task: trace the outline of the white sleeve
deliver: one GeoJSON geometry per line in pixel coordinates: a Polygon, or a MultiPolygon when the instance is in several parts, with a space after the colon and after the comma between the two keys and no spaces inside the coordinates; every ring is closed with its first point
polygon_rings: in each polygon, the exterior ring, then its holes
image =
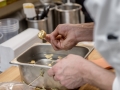
{"type": "Polygon", "coordinates": [[[120,84],[118,78],[116,77],[113,83],[113,90],[120,90],[120,84]]]}
{"type": "Polygon", "coordinates": [[[116,78],[113,83],[113,90],[120,90],[120,0],[86,0],[85,5],[88,11],[91,15],[94,20],[95,24],[94,30],[95,28],[94,34],[94,38],[95,46],[96,48],[99,52],[110,65],[115,69],[116,73],[116,78]]]}

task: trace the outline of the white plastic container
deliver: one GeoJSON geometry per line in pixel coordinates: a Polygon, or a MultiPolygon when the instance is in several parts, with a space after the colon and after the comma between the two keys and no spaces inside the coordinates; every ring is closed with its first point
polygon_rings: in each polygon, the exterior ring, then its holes
{"type": "Polygon", "coordinates": [[[4,34],[0,33],[0,45],[3,41],[3,35],[4,34]]]}
{"type": "Polygon", "coordinates": [[[1,19],[0,22],[0,32],[3,33],[3,42],[13,37],[18,34],[19,27],[19,23],[17,19],[11,18],[7,18],[9,19],[1,19]]]}
{"type": "Polygon", "coordinates": [[[25,30],[21,33],[12,38],[1,44],[0,45],[0,71],[4,72],[5,70],[12,66],[12,64],[8,63],[11,61],[15,58],[19,56],[20,55],[34,44],[37,43],[42,43],[42,42],[41,38],[40,40],[38,36],[39,30],[30,28],[26,30],[25,30]]]}

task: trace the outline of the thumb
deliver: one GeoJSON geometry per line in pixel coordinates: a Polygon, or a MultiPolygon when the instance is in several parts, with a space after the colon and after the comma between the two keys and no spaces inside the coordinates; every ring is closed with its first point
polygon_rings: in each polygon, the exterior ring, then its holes
{"type": "Polygon", "coordinates": [[[48,75],[52,77],[53,76],[56,74],[54,72],[52,67],[51,69],[49,69],[47,73],[48,73],[48,75]]]}

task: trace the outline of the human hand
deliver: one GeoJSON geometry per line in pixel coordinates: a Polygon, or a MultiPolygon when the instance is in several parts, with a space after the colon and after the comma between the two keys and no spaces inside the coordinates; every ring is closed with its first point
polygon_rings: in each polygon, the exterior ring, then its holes
{"type": "Polygon", "coordinates": [[[93,28],[94,24],[92,23],[93,24],[89,23],[88,24],[84,23],[86,24],[62,24],[58,25],[56,29],[50,34],[47,34],[46,38],[45,39],[52,44],[53,48],[56,50],[68,50],[73,48],[78,42],[83,41],[88,41],[92,40],[93,30],[93,28]]]}
{"type": "Polygon", "coordinates": [[[57,27],[51,34],[47,35],[46,40],[51,43],[54,49],[57,50],[66,50],[70,49],[76,45],[78,43],[76,38],[77,38],[75,34],[76,28],[77,30],[76,25],[70,24],[61,24],[57,26],[57,27]]]}
{"type": "Polygon", "coordinates": [[[54,78],[55,80],[60,82],[61,84],[62,85],[69,89],[74,89],[79,87],[83,85],[84,83],[85,85],[85,81],[83,77],[82,76],[84,75],[81,68],[80,67],[84,66],[82,65],[82,61],[86,60],[85,59],[79,56],[75,55],[68,55],[67,57],[63,58],[63,59],[58,61],[58,63],[49,70],[48,73],[50,76],[54,76],[54,78]]]}
{"type": "Polygon", "coordinates": [[[62,86],[64,86],[69,89],[74,89],[79,87],[87,83],[91,85],[95,86],[103,90],[112,90],[112,85],[115,78],[115,74],[110,72],[109,71],[102,68],[87,60],[86,60],[83,58],[79,56],[75,55],[68,55],[68,56],[60,60],[58,60],[58,63],[53,66],[48,72],[49,75],[53,77],[54,75],[54,80],[58,81],[60,82],[62,86]]]}

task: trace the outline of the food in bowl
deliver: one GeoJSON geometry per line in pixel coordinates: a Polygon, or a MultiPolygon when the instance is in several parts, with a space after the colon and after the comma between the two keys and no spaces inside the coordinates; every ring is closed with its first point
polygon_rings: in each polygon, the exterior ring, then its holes
{"type": "Polygon", "coordinates": [[[37,62],[35,60],[31,60],[30,64],[35,64],[37,62]]]}

